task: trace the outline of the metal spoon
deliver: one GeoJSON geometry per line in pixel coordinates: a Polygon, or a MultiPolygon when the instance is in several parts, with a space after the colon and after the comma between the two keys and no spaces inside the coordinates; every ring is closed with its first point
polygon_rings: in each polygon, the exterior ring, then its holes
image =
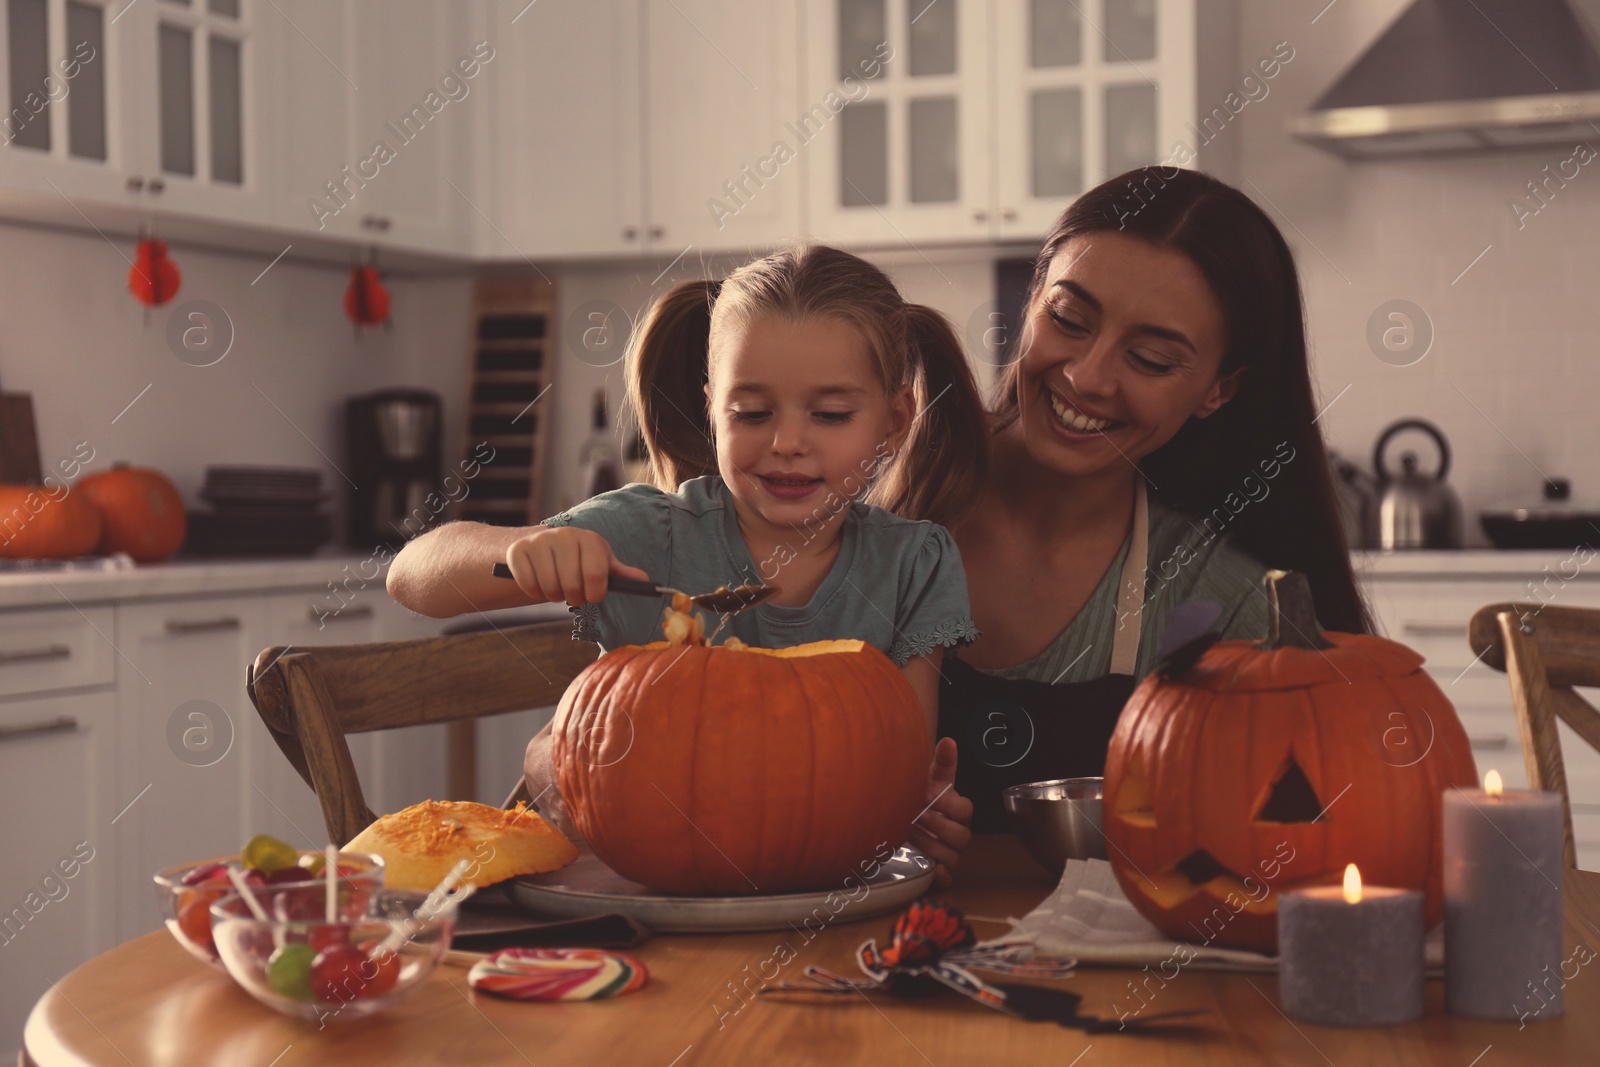
{"type": "MultiPolygon", "coordinates": [[[[758,605],[778,593],[779,587],[772,585],[745,584],[732,588],[723,586],[709,593],[690,596],[691,602],[703,609],[718,615],[733,615],[758,605]]],[[[608,578],[608,591],[637,595],[655,596],[680,594],[678,590],[648,581],[613,575],[608,578]]],[[[508,579],[513,577],[506,563],[495,563],[493,570],[494,576],[508,579]]]]}

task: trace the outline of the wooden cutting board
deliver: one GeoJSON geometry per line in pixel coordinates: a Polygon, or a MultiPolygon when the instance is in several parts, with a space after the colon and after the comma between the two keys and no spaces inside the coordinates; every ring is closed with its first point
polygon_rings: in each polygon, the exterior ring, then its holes
{"type": "Polygon", "coordinates": [[[38,484],[43,480],[31,394],[0,394],[0,483],[13,484],[38,484]]]}

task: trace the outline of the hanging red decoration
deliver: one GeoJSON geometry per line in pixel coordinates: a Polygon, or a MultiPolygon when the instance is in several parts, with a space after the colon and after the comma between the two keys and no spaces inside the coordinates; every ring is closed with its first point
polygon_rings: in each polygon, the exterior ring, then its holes
{"type": "Polygon", "coordinates": [[[180,271],[169,257],[166,242],[152,238],[143,238],[136,245],[136,256],[128,276],[128,288],[140,303],[148,307],[159,306],[171,300],[179,290],[181,279],[180,271]]]}
{"type": "Polygon", "coordinates": [[[375,267],[369,265],[353,268],[350,284],[344,296],[343,306],[348,317],[359,326],[373,326],[383,323],[388,319],[391,301],[389,293],[382,283],[375,267]]]}

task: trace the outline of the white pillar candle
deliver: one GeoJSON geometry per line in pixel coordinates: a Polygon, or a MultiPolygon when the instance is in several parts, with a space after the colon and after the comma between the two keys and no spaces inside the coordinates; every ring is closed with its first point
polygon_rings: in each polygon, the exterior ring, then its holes
{"type": "Polygon", "coordinates": [[[1422,894],[1413,890],[1361,886],[1356,865],[1347,866],[1344,886],[1313,887],[1284,893],[1279,904],[1279,985],[1283,1011],[1292,1018],[1325,1025],[1370,1026],[1413,1021],[1421,1017],[1423,1005],[1424,939],[1422,894]]]}
{"type": "Polygon", "coordinates": [[[1491,769],[1485,777],[1486,790],[1448,790],[1443,797],[1446,1005],[1450,1014],[1474,1018],[1544,1020],[1564,1014],[1562,947],[1563,814],[1560,795],[1552,792],[1502,791],[1499,774],[1491,769]]]}

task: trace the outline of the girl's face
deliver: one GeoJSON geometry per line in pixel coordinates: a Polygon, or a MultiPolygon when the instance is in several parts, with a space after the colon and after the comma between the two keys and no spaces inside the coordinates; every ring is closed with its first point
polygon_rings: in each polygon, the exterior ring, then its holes
{"type": "Polygon", "coordinates": [[[1227,337],[1222,312],[1199,270],[1184,254],[1117,232],[1100,232],[1071,238],[1053,258],[1042,290],[1029,309],[1020,366],[1018,424],[1029,453],[1041,464],[1067,475],[1084,476],[1136,462],[1168,442],[1191,417],[1206,418],[1233,397],[1240,372],[1219,376],[1227,337]]]}
{"type": "Polygon", "coordinates": [[[840,319],[818,318],[795,321],[780,317],[760,316],[724,331],[713,351],[711,378],[706,390],[720,473],[738,501],[775,527],[790,528],[807,520],[827,522],[845,510],[842,504],[825,505],[830,496],[859,499],[878,463],[903,440],[910,423],[911,393],[906,388],[891,403],[874,373],[867,342],[857,329],[840,319]]]}

